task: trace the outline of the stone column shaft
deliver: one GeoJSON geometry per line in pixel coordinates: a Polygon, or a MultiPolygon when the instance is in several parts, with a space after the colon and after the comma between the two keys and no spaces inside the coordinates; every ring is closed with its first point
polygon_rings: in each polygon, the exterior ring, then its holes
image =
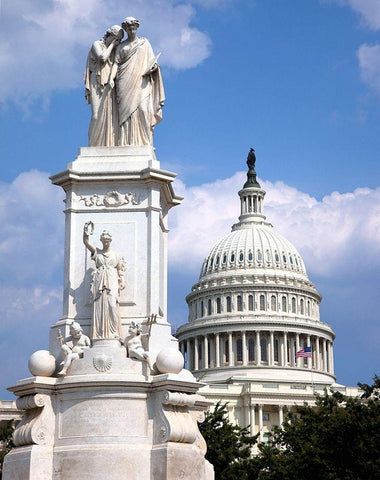
{"type": "Polygon", "coordinates": [[[232,342],[232,332],[228,332],[228,343],[229,361],[229,366],[233,366],[234,364],[232,342]]]}
{"type": "Polygon", "coordinates": [[[246,366],[247,364],[247,358],[248,354],[246,337],[246,333],[244,330],[242,333],[242,356],[243,366],[246,366]]]}
{"type": "MultiPolygon", "coordinates": [[[[296,354],[300,349],[300,343],[299,341],[300,337],[299,333],[296,333],[296,354]]],[[[301,358],[297,358],[296,361],[296,366],[299,367],[301,366],[301,358]]]]}
{"type": "Polygon", "coordinates": [[[186,367],[188,370],[192,370],[191,355],[191,348],[190,339],[187,339],[186,342],[186,351],[187,353],[186,358],[187,362],[186,367]]]}
{"type": "Polygon", "coordinates": [[[283,405],[279,405],[279,426],[281,426],[283,422],[284,419],[283,414],[283,405]]]}
{"type": "Polygon", "coordinates": [[[282,365],[287,366],[288,364],[288,344],[287,346],[288,341],[287,336],[287,332],[284,332],[284,336],[283,340],[284,344],[284,364],[282,365]]]}
{"type": "MultiPolygon", "coordinates": [[[[310,369],[312,368],[312,356],[307,358],[307,368],[310,369]]],[[[311,346],[310,335],[307,335],[307,346],[311,346]]]]}
{"type": "Polygon", "coordinates": [[[272,366],[274,365],[274,333],[272,330],[270,333],[270,350],[269,361],[269,365],[272,366]]]}
{"type": "Polygon", "coordinates": [[[208,339],[206,334],[204,337],[204,368],[208,368],[209,367],[208,358],[208,339]]]}
{"type": "Polygon", "coordinates": [[[199,368],[199,358],[198,343],[198,339],[196,336],[194,339],[194,370],[198,370],[199,368]]]}
{"type": "Polygon", "coordinates": [[[260,335],[260,331],[256,331],[256,365],[260,365],[261,363],[261,352],[260,335]]]}
{"type": "Polygon", "coordinates": [[[319,370],[320,370],[320,340],[318,336],[316,339],[316,369],[319,370]]]}
{"type": "Polygon", "coordinates": [[[215,336],[215,355],[216,367],[219,368],[220,366],[220,337],[219,333],[216,333],[215,336]]]}
{"type": "Polygon", "coordinates": [[[263,440],[263,407],[262,405],[258,405],[259,425],[258,423],[258,426],[260,435],[259,436],[260,442],[264,441],[263,440]]]}

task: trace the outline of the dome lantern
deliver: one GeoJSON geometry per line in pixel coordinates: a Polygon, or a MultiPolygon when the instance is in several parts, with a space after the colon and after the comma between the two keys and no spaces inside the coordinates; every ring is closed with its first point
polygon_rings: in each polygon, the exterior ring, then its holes
{"type": "Polygon", "coordinates": [[[247,161],[248,169],[247,176],[247,180],[244,185],[242,190],[238,191],[241,201],[241,213],[239,217],[239,223],[232,226],[233,231],[240,228],[244,228],[246,224],[251,224],[252,222],[259,223],[263,223],[267,224],[265,215],[263,213],[263,200],[266,193],[261,187],[261,186],[257,180],[257,174],[255,170],[255,166],[256,160],[255,151],[252,147],[248,154],[247,161]]]}

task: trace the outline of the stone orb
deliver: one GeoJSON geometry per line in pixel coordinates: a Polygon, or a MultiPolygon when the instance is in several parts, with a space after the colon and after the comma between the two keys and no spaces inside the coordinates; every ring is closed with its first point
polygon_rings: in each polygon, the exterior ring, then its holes
{"type": "Polygon", "coordinates": [[[30,357],[28,363],[28,367],[30,371],[33,376],[39,376],[50,377],[54,372],[56,368],[56,361],[54,356],[50,354],[50,352],[46,350],[40,350],[33,353],[30,357]]]}
{"type": "Polygon", "coordinates": [[[165,348],[158,353],[156,360],[156,366],[160,373],[172,373],[177,374],[183,369],[184,363],[184,358],[180,351],[174,348],[165,348]]]}

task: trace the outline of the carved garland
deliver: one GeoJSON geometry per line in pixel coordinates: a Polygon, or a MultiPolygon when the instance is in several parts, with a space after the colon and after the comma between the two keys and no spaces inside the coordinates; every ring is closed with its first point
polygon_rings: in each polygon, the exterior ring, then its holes
{"type": "Polygon", "coordinates": [[[118,207],[129,204],[134,205],[138,205],[142,202],[136,200],[136,193],[130,192],[123,194],[117,191],[110,191],[103,195],[96,194],[81,196],[79,200],[84,202],[85,206],[90,207],[103,207],[109,208],[118,207]]]}

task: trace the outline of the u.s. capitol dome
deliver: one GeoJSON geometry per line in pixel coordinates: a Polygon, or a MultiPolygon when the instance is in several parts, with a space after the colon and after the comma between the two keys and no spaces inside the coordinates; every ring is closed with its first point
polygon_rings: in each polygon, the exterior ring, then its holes
{"type": "MultiPolygon", "coordinates": [[[[210,251],[203,262],[199,279],[194,285],[186,299],[189,307],[189,321],[180,327],[176,334],[188,368],[206,385],[201,393],[215,401],[220,400],[228,402],[232,418],[243,426],[250,425],[252,434],[259,432],[262,442],[273,424],[281,424],[285,410],[306,400],[314,401],[315,393],[334,384],[333,343],[335,336],[331,327],[320,319],[319,306],[322,297],[308,277],[303,259],[293,244],[279,234],[266,219],[263,208],[265,192],[257,181],[255,167],[255,154],[251,149],[247,162],[249,169],[246,182],[239,192],[241,213],[231,232],[219,240],[210,251]]],[[[346,388],[335,384],[338,389],[346,388]]]]}

